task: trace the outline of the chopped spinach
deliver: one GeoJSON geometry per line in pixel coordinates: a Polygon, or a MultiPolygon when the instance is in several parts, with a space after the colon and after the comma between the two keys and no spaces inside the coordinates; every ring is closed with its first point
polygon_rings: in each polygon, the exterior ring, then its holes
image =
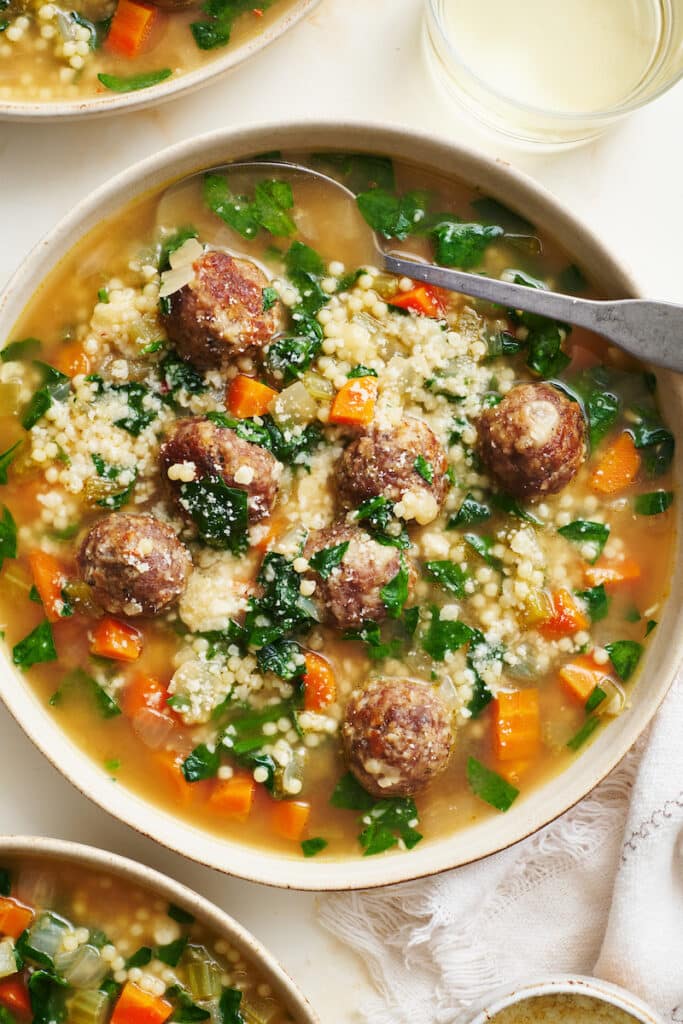
{"type": "Polygon", "coordinates": [[[188,942],[188,936],[183,936],[178,939],[164,945],[157,946],[155,950],[155,957],[170,967],[176,967],[178,964],[184,952],[188,942]]]}
{"type": "Polygon", "coordinates": [[[505,331],[501,331],[490,336],[487,340],[488,358],[493,359],[503,356],[510,356],[518,354],[524,346],[522,342],[518,341],[513,335],[505,331]]]}
{"type": "Polygon", "coordinates": [[[301,677],[307,672],[300,646],[295,641],[287,639],[279,639],[271,642],[259,649],[257,653],[257,660],[259,668],[262,672],[270,671],[286,681],[290,681],[301,677]]]}
{"type": "Polygon", "coordinates": [[[431,616],[429,627],[422,637],[421,642],[423,649],[436,661],[443,661],[447,653],[456,651],[471,640],[474,634],[474,630],[459,620],[442,620],[440,610],[434,605],[430,610],[431,616]]]}
{"type": "Polygon", "coordinates": [[[380,187],[376,187],[357,195],[357,203],[360,211],[367,223],[386,238],[404,239],[419,228],[426,216],[428,195],[422,191],[412,191],[400,196],[380,187]]]}
{"type": "Polygon", "coordinates": [[[352,191],[357,192],[365,191],[371,188],[378,187],[392,191],[395,186],[395,178],[392,158],[362,153],[340,153],[330,152],[315,154],[316,159],[320,162],[329,166],[334,172],[336,177],[342,178],[347,187],[352,191]]]}
{"type": "Polygon", "coordinates": [[[640,643],[630,640],[623,640],[604,644],[615,671],[620,679],[625,682],[629,680],[636,668],[643,652],[643,648],[640,643]]]}
{"type": "Polygon", "coordinates": [[[366,654],[373,660],[381,660],[387,657],[396,657],[401,650],[401,642],[397,637],[393,637],[387,641],[383,640],[382,632],[379,624],[372,621],[366,621],[360,627],[347,630],[344,634],[344,640],[355,640],[365,643],[367,647],[366,654]]]}
{"type": "Polygon", "coordinates": [[[125,384],[109,385],[110,391],[125,398],[128,408],[127,414],[118,420],[114,421],[114,425],[123,429],[136,438],[157,418],[157,410],[149,403],[152,393],[148,387],[138,382],[130,382],[125,384]]]}
{"type": "Polygon", "coordinates": [[[309,558],[309,565],[320,575],[323,580],[327,580],[330,576],[333,570],[340,565],[349,547],[349,541],[320,550],[309,558]]]}
{"type": "Polygon", "coordinates": [[[431,228],[430,235],[435,245],[435,259],[438,264],[449,267],[456,267],[467,269],[480,266],[487,247],[504,233],[502,228],[496,225],[485,226],[477,223],[463,223],[450,215],[442,219],[431,228]]]}
{"type": "Polygon", "coordinates": [[[368,530],[379,543],[404,549],[410,547],[410,541],[404,527],[397,533],[393,528],[400,522],[393,515],[393,504],[383,494],[374,498],[368,499],[359,506],[355,513],[356,521],[362,523],[364,529],[368,530]]]}
{"type": "Polygon", "coordinates": [[[262,647],[287,635],[305,631],[318,621],[318,613],[312,601],[300,594],[300,577],[285,556],[274,552],[268,552],[265,556],[257,580],[263,591],[259,598],[251,598],[244,625],[244,636],[251,647],[262,647]]]}
{"type": "Polygon", "coordinates": [[[298,379],[310,366],[320,351],[323,339],[321,331],[319,336],[305,335],[298,337],[285,336],[271,343],[266,350],[266,363],[271,374],[288,382],[298,379]]]}
{"type": "Polygon", "coordinates": [[[44,415],[54,402],[64,402],[69,394],[71,383],[70,378],[50,365],[34,360],[33,364],[40,372],[42,376],[42,385],[33,395],[24,409],[21,416],[21,424],[26,430],[30,430],[44,415]]]}
{"type": "MultiPolygon", "coordinates": [[[[96,505],[112,510],[119,510],[127,503],[132,495],[137,479],[137,469],[132,471],[133,477],[129,483],[119,491],[109,494],[97,501],[96,505]]],[[[91,457],[99,477],[104,480],[111,481],[116,481],[121,473],[124,472],[124,467],[116,466],[106,463],[99,454],[93,453],[91,457]]]]}
{"type": "Polygon", "coordinates": [[[183,908],[171,903],[168,907],[167,913],[170,918],[181,924],[193,924],[195,920],[195,916],[183,908]]]}
{"type": "Polygon", "coordinates": [[[0,570],[5,559],[14,559],[17,555],[17,531],[16,524],[10,511],[6,506],[2,506],[2,515],[0,518],[0,570]]]}
{"type": "Polygon", "coordinates": [[[487,767],[475,758],[470,756],[467,762],[466,774],[469,787],[474,794],[498,810],[504,812],[510,808],[519,794],[519,790],[497,773],[487,767]]]}
{"type": "Polygon", "coordinates": [[[485,521],[491,516],[491,511],[488,505],[478,501],[471,493],[467,493],[458,510],[454,515],[449,518],[447,525],[448,529],[471,525],[485,521]]]}
{"type": "Polygon", "coordinates": [[[611,371],[602,365],[586,369],[571,381],[571,397],[578,397],[582,403],[584,412],[588,422],[590,447],[594,449],[607,434],[618,419],[621,408],[621,401],[614,386],[615,378],[611,371]]]}
{"type": "Polygon", "coordinates": [[[661,475],[668,469],[672,461],[675,445],[674,437],[669,430],[665,427],[657,410],[653,408],[638,406],[631,411],[638,417],[635,423],[628,426],[633,438],[635,446],[641,451],[644,466],[649,476],[653,477],[661,475]]]}
{"type": "Polygon", "coordinates": [[[209,412],[206,418],[219,426],[235,430],[240,438],[268,449],[279,461],[289,465],[306,465],[310,453],[325,440],[321,427],[316,423],[310,424],[301,431],[282,431],[268,415],[261,417],[259,423],[252,419],[234,419],[220,412],[209,412]]]}
{"type": "Polygon", "coordinates": [[[52,697],[50,702],[53,706],[59,703],[65,691],[72,689],[90,693],[97,709],[102,718],[108,719],[121,715],[121,709],[117,701],[92,677],[81,668],[74,668],[63,679],[58,690],[52,697]]]}
{"type": "Polygon", "coordinates": [[[152,948],[148,946],[141,947],[126,960],[125,965],[126,970],[137,967],[142,967],[146,966],[151,962],[153,954],[152,948]]]}
{"type": "Polygon", "coordinates": [[[219,1003],[219,1018],[220,1024],[245,1024],[245,1019],[240,1010],[243,995],[240,990],[229,988],[224,988],[219,1003]]]}
{"type": "Polygon", "coordinates": [[[24,670],[35,664],[57,660],[57,653],[54,643],[52,628],[49,622],[46,618],[37,626],[22,640],[13,647],[13,663],[24,670]]]}
{"type": "Polygon", "coordinates": [[[338,783],[330,799],[330,803],[334,807],[362,812],[360,823],[364,826],[358,838],[365,856],[375,855],[395,846],[401,841],[410,850],[423,838],[414,826],[418,823],[418,811],[411,797],[396,797],[377,800],[363,788],[351,773],[347,773],[338,783]]]}
{"type": "Polygon", "coordinates": [[[465,597],[465,584],[471,576],[458,564],[448,560],[426,561],[424,568],[427,574],[442,587],[449,592],[460,598],[465,597]]]}
{"type": "Polygon", "coordinates": [[[27,337],[27,338],[9,343],[0,352],[0,359],[3,362],[22,361],[27,359],[31,359],[40,352],[42,345],[41,341],[33,337],[27,337]]]}
{"type": "Polygon", "coordinates": [[[400,567],[396,574],[380,591],[380,597],[386,608],[389,617],[395,619],[399,618],[403,611],[404,606],[408,598],[410,576],[408,567],[402,550],[399,555],[400,567]]]}
{"type": "Polygon", "coordinates": [[[97,75],[98,80],[106,89],[119,93],[124,93],[141,90],[158,84],[172,76],[173,71],[169,67],[155,71],[145,72],[130,76],[118,76],[101,73],[97,75]]]}
{"type": "Polygon", "coordinates": [[[182,772],[187,782],[192,783],[208,779],[216,776],[220,763],[220,757],[217,751],[202,743],[195,748],[182,763],[182,772]]]}
{"type": "Polygon", "coordinates": [[[262,228],[274,236],[287,237],[296,231],[296,225],[287,211],[292,209],[294,204],[291,186],[286,181],[262,180],[255,185],[253,199],[245,195],[237,195],[232,193],[227,177],[209,172],[204,178],[203,196],[205,202],[210,209],[234,230],[247,239],[253,239],[262,228]]]}
{"type": "Polygon", "coordinates": [[[19,440],[8,449],[0,454],[0,485],[7,484],[8,478],[7,471],[17,454],[23,442],[19,440]]]}
{"type": "Polygon", "coordinates": [[[484,223],[501,224],[506,231],[521,234],[534,234],[535,226],[525,218],[502,203],[490,197],[483,196],[472,201],[471,205],[484,223]]]}
{"type": "Polygon", "coordinates": [[[469,533],[464,535],[463,539],[488,565],[497,570],[502,570],[502,561],[491,553],[495,543],[494,539],[490,537],[483,537],[476,534],[469,533]]]}
{"type": "Polygon", "coordinates": [[[172,235],[168,236],[160,243],[157,262],[159,271],[163,273],[169,269],[171,265],[170,260],[171,255],[179,249],[188,240],[198,238],[198,232],[192,225],[187,225],[175,231],[172,235]]]}
{"type": "Polygon", "coordinates": [[[579,544],[589,543],[594,551],[593,557],[587,559],[591,564],[595,562],[602,551],[609,536],[610,530],[606,524],[580,519],[559,528],[557,532],[566,539],[579,544]]]}
{"type": "Polygon", "coordinates": [[[590,694],[585,704],[585,711],[589,714],[593,711],[606,699],[607,695],[605,691],[600,686],[596,685],[590,694]]]}
{"type": "Polygon", "coordinates": [[[366,377],[368,376],[377,377],[378,375],[376,371],[361,364],[358,364],[347,373],[347,378],[352,379],[366,377]]]}
{"type": "Polygon", "coordinates": [[[66,992],[68,984],[66,980],[49,971],[39,970],[32,973],[28,980],[28,986],[33,1018],[33,1024],[59,1024],[67,1019],[66,992]]]}
{"type": "Polygon", "coordinates": [[[312,838],[306,839],[301,842],[301,847],[304,857],[311,857],[316,855],[326,848],[328,845],[328,841],[320,837],[314,837],[312,838]]]}
{"type": "Polygon", "coordinates": [[[268,286],[262,289],[262,311],[267,312],[274,307],[277,302],[279,297],[276,289],[270,286],[268,286]]]}
{"type": "Polygon", "coordinates": [[[634,510],[636,514],[649,516],[663,513],[671,506],[674,496],[672,491],[660,490],[636,496],[634,500],[634,510]]]}
{"type": "Polygon", "coordinates": [[[415,459],[414,468],[418,474],[429,485],[433,484],[434,480],[434,470],[432,465],[423,455],[419,454],[415,459]]]}
{"type": "Polygon", "coordinates": [[[608,615],[610,599],[607,594],[603,583],[591,588],[581,591],[576,591],[577,596],[585,603],[592,622],[596,622],[605,618],[608,615]]]}
{"type": "Polygon", "coordinates": [[[207,388],[204,377],[192,364],[182,359],[174,352],[169,352],[162,360],[159,367],[162,381],[175,399],[180,391],[184,391],[190,395],[203,393],[207,388]]]}
{"type": "Polygon", "coordinates": [[[502,662],[504,651],[503,645],[488,642],[481,630],[474,630],[467,652],[467,666],[475,676],[473,694],[467,706],[473,718],[477,718],[494,697],[481,674],[490,662],[502,662]]]}
{"type": "Polygon", "coordinates": [[[195,481],[181,483],[179,489],[179,503],[193,521],[202,541],[212,547],[231,550],[235,554],[239,554],[246,550],[248,543],[247,533],[248,521],[248,496],[245,490],[229,487],[220,476],[208,476],[195,481]]]}

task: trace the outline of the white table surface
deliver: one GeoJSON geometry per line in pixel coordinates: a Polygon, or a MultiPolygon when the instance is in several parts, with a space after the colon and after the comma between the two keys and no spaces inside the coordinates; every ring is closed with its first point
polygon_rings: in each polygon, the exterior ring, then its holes
{"type": "MultiPolygon", "coordinates": [[[[683,301],[680,252],[683,233],[683,182],[682,85],[593,144],[550,155],[511,149],[497,137],[486,135],[438,95],[421,55],[421,20],[424,0],[325,0],[295,31],[217,84],[157,109],[117,118],[51,126],[0,125],[0,288],[34,243],[87,192],[118,171],[172,143],[218,127],[263,121],[324,117],[398,122],[447,135],[506,159],[542,182],[573,208],[629,264],[644,287],[658,297],[683,301]]],[[[144,861],[184,881],[227,909],[271,948],[307,994],[325,1024],[351,1020],[370,984],[361,965],[315,923],[315,896],[280,892],[218,875],[167,852],[83,800],[36,751],[4,709],[0,708],[0,777],[6,780],[0,798],[1,831],[42,834],[93,843],[144,861]]]]}

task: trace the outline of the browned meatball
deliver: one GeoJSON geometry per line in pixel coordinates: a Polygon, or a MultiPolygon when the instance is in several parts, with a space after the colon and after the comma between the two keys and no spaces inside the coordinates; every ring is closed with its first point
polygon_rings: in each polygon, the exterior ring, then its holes
{"type": "Polygon", "coordinates": [[[90,530],[82,542],[77,558],[82,579],[92,587],[94,601],[109,613],[131,616],[152,616],[164,611],[184,592],[192,565],[190,555],[171,527],[150,515],[137,515],[114,513],[98,521],[90,530]]]}
{"type": "MultiPolygon", "coordinates": [[[[383,621],[389,614],[380,592],[402,569],[401,553],[394,547],[382,545],[358,527],[339,522],[329,527],[310,534],[304,549],[304,557],[310,560],[316,553],[348,543],[340,563],[328,570],[307,570],[306,577],[317,582],[313,599],[318,606],[323,620],[340,628],[358,627],[366,620],[383,621]]],[[[403,561],[408,577],[407,581],[409,596],[416,579],[416,571],[411,559],[403,552],[403,561]]]]}
{"type": "Polygon", "coordinates": [[[575,476],[586,455],[585,421],[579,404],[570,400],[560,390],[547,383],[539,382],[518,385],[511,390],[499,404],[483,412],[478,420],[479,451],[484,464],[508,493],[519,497],[531,497],[559,492],[575,476]]]}
{"type": "Polygon", "coordinates": [[[246,491],[248,498],[248,513],[250,522],[256,522],[269,515],[276,500],[282,467],[270,452],[260,446],[241,439],[234,430],[200,418],[178,421],[160,450],[160,459],[164,474],[177,496],[182,483],[209,477],[221,477],[228,486],[246,491]]]}
{"type": "Polygon", "coordinates": [[[420,523],[427,523],[435,518],[444,501],[448,487],[446,453],[434,433],[424,421],[409,416],[394,427],[375,425],[347,446],[340,459],[337,470],[339,495],[344,507],[353,508],[367,500],[381,495],[396,504],[408,496],[409,507],[404,518],[414,518],[420,523]]]}
{"type": "Polygon", "coordinates": [[[168,312],[161,316],[168,333],[182,357],[203,368],[219,366],[225,356],[234,356],[250,348],[264,346],[280,328],[281,310],[279,301],[264,311],[263,289],[270,284],[262,271],[250,261],[235,258],[221,251],[209,251],[200,256],[193,264],[194,276],[190,282],[168,297],[168,312]]]}
{"type": "Polygon", "coordinates": [[[446,768],[452,752],[454,740],[450,714],[444,702],[428,684],[403,678],[372,680],[364,690],[353,693],[346,708],[342,737],[345,752],[351,771],[366,790],[379,797],[411,795],[421,789],[446,768]]]}

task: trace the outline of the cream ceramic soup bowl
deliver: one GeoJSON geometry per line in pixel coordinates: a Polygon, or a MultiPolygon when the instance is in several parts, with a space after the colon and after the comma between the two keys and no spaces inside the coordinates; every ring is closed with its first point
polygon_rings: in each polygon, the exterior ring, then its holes
{"type": "MultiPolygon", "coordinates": [[[[674,570],[671,595],[648,649],[640,679],[631,693],[632,705],[563,773],[523,798],[505,815],[491,816],[453,834],[425,841],[408,853],[334,860],[304,859],[294,854],[289,856],[226,839],[192,826],[121,786],[112,786],[106,771],[74,746],[12,664],[5,649],[0,654],[0,695],[32,741],[77,788],[111,814],[172,849],[208,866],[254,881],[307,890],[344,890],[386,885],[440,872],[478,859],[512,845],[560,815],[588,793],[622,758],[653,717],[673,681],[683,645],[683,566],[674,570]]],[[[137,196],[209,167],[274,149],[370,151],[421,164],[436,171],[458,177],[511,206],[559,240],[607,296],[622,297],[637,295],[637,287],[627,272],[590,231],[547,192],[509,167],[444,139],[378,124],[303,123],[286,125],[266,124],[231,132],[222,131],[176,145],[122,173],[82,201],[27,257],[0,298],[0,339],[5,339],[43,278],[83,235],[137,196]]],[[[683,448],[683,388],[680,379],[661,373],[660,396],[672,429],[677,433],[679,465],[683,448]]],[[[683,503],[676,503],[679,532],[683,503]]]]}
{"type": "Polygon", "coordinates": [[[0,120],[36,123],[47,123],[55,120],[68,121],[143,109],[193,91],[215,80],[251,57],[277,39],[313,10],[321,0],[295,0],[284,7],[281,13],[269,18],[262,30],[233,45],[229,45],[216,57],[207,56],[206,61],[195,69],[175,75],[154,86],[126,93],[104,92],[102,95],[51,102],[16,100],[0,100],[0,120]]]}
{"type": "Polygon", "coordinates": [[[0,864],[4,856],[23,857],[39,857],[48,861],[58,870],[60,865],[78,866],[110,876],[149,891],[153,897],[186,910],[202,924],[238,950],[270,986],[278,1001],[287,1009],[295,1024],[320,1024],[317,1015],[289,976],[260,942],[229,915],[205,898],[184,885],[145,865],[104,850],[68,841],[32,836],[0,836],[0,864]]]}
{"type": "Polygon", "coordinates": [[[491,993],[480,1003],[464,1011],[454,1019],[453,1024],[487,1024],[501,1011],[535,997],[553,995],[573,995],[590,997],[602,1003],[626,1012],[642,1024],[663,1024],[662,1018],[638,997],[615,985],[602,979],[579,975],[558,975],[539,980],[525,981],[498,989],[491,993]]]}

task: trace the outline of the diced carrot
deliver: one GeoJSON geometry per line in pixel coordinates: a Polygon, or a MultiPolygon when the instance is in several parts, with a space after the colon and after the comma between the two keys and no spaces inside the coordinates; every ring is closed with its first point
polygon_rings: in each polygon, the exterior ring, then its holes
{"type": "Polygon", "coordinates": [[[275,513],[267,523],[267,529],[265,529],[261,538],[252,546],[263,553],[269,549],[277,538],[284,532],[288,525],[288,520],[280,514],[275,513]]]}
{"type": "Polygon", "coordinates": [[[159,679],[138,671],[127,683],[123,691],[121,704],[123,712],[127,717],[132,718],[140,711],[147,707],[162,712],[167,710],[166,701],[168,697],[168,689],[159,679]]]}
{"type": "Polygon", "coordinates": [[[304,801],[283,800],[274,804],[272,814],[272,823],[274,831],[283,838],[295,841],[300,840],[303,835],[307,825],[311,809],[310,804],[304,801]]]}
{"type": "Polygon", "coordinates": [[[0,897],[0,935],[8,936],[16,940],[30,924],[34,916],[33,910],[12,897],[0,897]]]}
{"type": "Polygon", "coordinates": [[[377,378],[370,376],[348,380],[337,393],[333,401],[329,416],[330,423],[354,426],[366,426],[373,420],[378,391],[378,383],[377,378]]]}
{"type": "Polygon", "coordinates": [[[624,431],[603,453],[591,477],[590,483],[593,489],[602,494],[609,495],[617,493],[630,485],[636,477],[640,469],[641,459],[630,433],[624,431]]]}
{"type": "Polygon", "coordinates": [[[234,818],[240,821],[246,821],[251,811],[255,792],[256,784],[252,776],[246,775],[236,775],[229,779],[216,781],[208,800],[208,806],[213,810],[221,815],[234,818]]]}
{"type": "Polygon", "coordinates": [[[51,622],[56,622],[61,618],[64,607],[64,601],[62,595],[62,590],[67,580],[66,574],[61,563],[52,555],[40,550],[35,550],[28,555],[29,564],[35,585],[42,602],[46,617],[51,622]]]}
{"type": "Polygon", "coordinates": [[[82,345],[78,342],[71,342],[61,346],[52,362],[56,369],[70,377],[89,373],[90,369],[90,361],[82,345]]]}
{"type": "Polygon", "coordinates": [[[614,587],[624,584],[632,583],[640,578],[641,572],[640,565],[633,559],[628,557],[620,560],[600,559],[593,565],[586,567],[584,571],[585,582],[590,586],[597,586],[601,584],[608,588],[614,587]]]}
{"type": "Polygon", "coordinates": [[[0,1005],[15,1015],[23,1017],[32,1017],[32,1011],[29,993],[24,974],[14,974],[0,982],[0,1005]]]}
{"type": "Polygon", "coordinates": [[[273,399],[277,397],[278,392],[255,379],[244,375],[237,375],[230,383],[227,390],[227,404],[230,412],[234,417],[245,418],[256,416],[262,416],[266,414],[273,399]]]}
{"type": "Polygon", "coordinates": [[[125,622],[110,616],[106,616],[100,620],[93,630],[91,640],[91,653],[98,656],[114,660],[129,662],[135,661],[141,655],[143,644],[143,636],[139,630],[125,622]]]}
{"type": "Polygon", "coordinates": [[[442,299],[437,289],[427,284],[420,284],[407,291],[398,293],[388,300],[390,305],[398,308],[409,309],[429,317],[438,318],[444,315],[445,309],[442,299]]]}
{"type": "Polygon", "coordinates": [[[587,617],[577,604],[569,591],[564,588],[551,594],[552,608],[551,616],[545,621],[539,624],[538,628],[542,635],[549,639],[558,639],[588,628],[589,622],[587,617]]]}
{"type": "Polygon", "coordinates": [[[606,676],[604,669],[596,663],[590,655],[582,655],[560,667],[559,676],[564,688],[584,705],[596,687],[601,685],[606,676]]]}
{"type": "Polygon", "coordinates": [[[538,753],[541,738],[539,697],[537,688],[510,692],[500,691],[493,703],[493,744],[495,756],[501,761],[527,761],[533,759],[538,753]]]}
{"type": "Polygon", "coordinates": [[[157,8],[134,0],[118,0],[118,1],[104,45],[106,51],[125,57],[133,57],[139,54],[148,38],[158,13],[157,8]]]}
{"type": "Polygon", "coordinates": [[[310,651],[305,654],[306,673],[303,677],[304,693],[304,708],[308,711],[320,711],[335,701],[337,692],[335,676],[331,666],[327,660],[315,652],[310,651]]]}
{"type": "Polygon", "coordinates": [[[160,773],[167,779],[169,787],[180,804],[187,805],[190,801],[197,785],[201,783],[188,783],[182,771],[182,763],[183,759],[180,755],[167,751],[156,751],[153,756],[155,762],[158,766],[160,773]]]}
{"type": "Polygon", "coordinates": [[[169,1017],[173,1011],[173,1006],[163,998],[150,994],[130,981],[126,982],[116,1003],[109,1024],[163,1024],[169,1017]]]}

